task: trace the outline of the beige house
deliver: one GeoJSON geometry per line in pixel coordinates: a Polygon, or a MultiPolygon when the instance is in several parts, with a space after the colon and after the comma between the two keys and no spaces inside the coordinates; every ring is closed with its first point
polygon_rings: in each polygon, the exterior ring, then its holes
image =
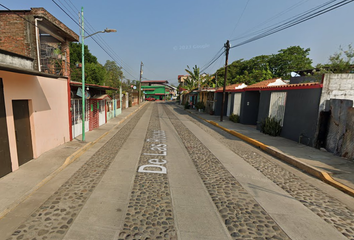
{"type": "Polygon", "coordinates": [[[43,8],[32,8],[31,10],[11,11],[0,11],[0,28],[2,40],[0,44],[0,151],[2,155],[0,159],[0,177],[16,170],[23,164],[51,149],[72,139],[70,124],[71,119],[70,104],[70,65],[69,42],[78,41],[80,37],[54,17],[43,8]]]}

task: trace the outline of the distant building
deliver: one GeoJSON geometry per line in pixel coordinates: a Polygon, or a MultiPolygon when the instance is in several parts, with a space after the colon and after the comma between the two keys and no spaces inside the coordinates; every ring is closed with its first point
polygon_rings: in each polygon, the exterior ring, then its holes
{"type": "Polygon", "coordinates": [[[170,86],[168,81],[166,80],[151,80],[147,81],[142,81],[142,87],[141,87],[145,96],[145,98],[154,98],[157,100],[170,100],[170,99],[175,97],[176,95],[176,87],[170,86]]]}
{"type": "Polygon", "coordinates": [[[190,76],[188,75],[178,75],[178,81],[179,85],[184,86],[185,84],[186,79],[190,76]]]}

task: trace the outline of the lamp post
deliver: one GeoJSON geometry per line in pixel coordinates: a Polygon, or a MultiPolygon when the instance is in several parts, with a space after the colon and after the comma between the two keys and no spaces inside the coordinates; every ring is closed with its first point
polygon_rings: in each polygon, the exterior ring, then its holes
{"type": "Polygon", "coordinates": [[[81,9],[81,31],[82,51],[82,141],[85,141],[85,72],[84,53],[84,39],[92,36],[99,33],[118,32],[114,29],[109,29],[107,28],[102,31],[99,31],[95,33],[89,35],[85,37],[84,34],[84,21],[83,6],[81,9]]]}

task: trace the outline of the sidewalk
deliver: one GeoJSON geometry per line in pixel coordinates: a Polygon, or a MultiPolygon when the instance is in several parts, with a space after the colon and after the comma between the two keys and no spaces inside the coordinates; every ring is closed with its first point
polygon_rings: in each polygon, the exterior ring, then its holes
{"type": "MultiPolygon", "coordinates": [[[[341,190],[354,197],[354,161],[336,156],[331,153],[303,145],[291,140],[280,137],[273,137],[262,133],[253,126],[249,126],[229,121],[228,117],[224,117],[222,122],[220,122],[220,116],[211,115],[206,113],[201,113],[193,109],[188,109],[187,111],[208,122],[260,148],[271,155],[281,159],[308,173],[341,190]]],[[[175,104],[179,107],[183,109],[184,106],[175,104]]]]}
{"type": "MultiPolygon", "coordinates": [[[[37,190],[61,171],[67,166],[74,161],[97,142],[109,133],[109,131],[131,116],[134,112],[138,110],[138,105],[124,110],[123,109],[122,113],[105,124],[98,128],[85,134],[86,138],[85,142],[81,142],[81,135],[71,141],[57,147],[44,153],[36,159],[34,159],[23,165],[17,170],[1,178],[0,179],[0,206],[0,219],[10,212],[22,202],[28,198],[31,194],[37,190]]],[[[144,104],[143,102],[140,106],[141,108],[144,104]]]]}

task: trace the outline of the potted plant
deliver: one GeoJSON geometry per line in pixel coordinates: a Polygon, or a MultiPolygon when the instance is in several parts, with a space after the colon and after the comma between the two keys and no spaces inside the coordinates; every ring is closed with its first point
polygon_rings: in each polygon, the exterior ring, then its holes
{"type": "Polygon", "coordinates": [[[196,108],[199,112],[203,112],[205,108],[205,106],[203,102],[197,102],[195,106],[196,106],[196,108]]]}

